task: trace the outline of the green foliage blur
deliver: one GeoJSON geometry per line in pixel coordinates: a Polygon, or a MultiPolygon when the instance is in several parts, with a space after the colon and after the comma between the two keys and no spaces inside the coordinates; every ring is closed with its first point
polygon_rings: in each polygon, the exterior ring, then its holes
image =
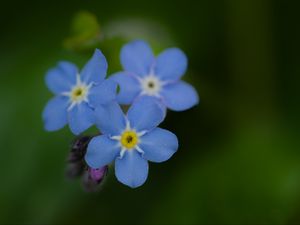
{"type": "MultiPolygon", "coordinates": [[[[5,1],[0,6],[0,106],[0,224],[300,224],[300,88],[300,60],[299,1],[264,0],[142,1],[133,0],[121,1],[5,1]],[[160,164],[151,163],[148,181],[139,189],[131,189],[117,182],[112,169],[99,193],[85,193],[80,185],[80,180],[67,180],[64,175],[70,144],[74,137],[67,127],[60,131],[49,133],[44,131],[41,116],[43,108],[52,95],[47,89],[44,82],[45,72],[60,60],[70,60],[82,67],[92,54],[94,48],[99,47],[105,54],[109,63],[109,74],[120,70],[119,54],[122,44],[134,39],[144,39],[150,42],[156,53],[166,48],[176,46],[185,51],[189,59],[189,69],[184,79],[193,84],[200,94],[201,102],[197,107],[181,113],[169,112],[165,122],[161,125],[177,134],[180,144],[179,151],[167,162],[160,164]]],[[[93,127],[88,133],[96,132],[93,127]]]]}

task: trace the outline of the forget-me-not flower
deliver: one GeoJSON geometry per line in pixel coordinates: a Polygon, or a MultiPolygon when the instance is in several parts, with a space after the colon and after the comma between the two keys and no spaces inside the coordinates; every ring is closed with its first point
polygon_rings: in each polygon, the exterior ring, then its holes
{"type": "Polygon", "coordinates": [[[152,50],[146,42],[138,40],[129,43],[124,46],[121,51],[120,58],[124,71],[115,74],[111,78],[120,84],[120,91],[117,97],[118,102],[121,104],[131,104],[137,97],[145,95],[149,96],[153,96],[160,100],[167,108],[176,111],[180,111],[188,109],[197,104],[199,100],[196,90],[189,84],[180,80],[187,68],[187,58],[181,50],[177,48],[168,48],[156,57],[153,54],[152,50]]]}
{"type": "Polygon", "coordinates": [[[157,127],[163,120],[165,116],[165,109],[157,102],[148,97],[143,97],[134,102],[128,111],[126,115],[124,115],[118,103],[112,102],[103,107],[96,107],[96,124],[103,134],[92,139],[89,144],[85,158],[88,165],[93,168],[99,168],[115,161],[115,173],[117,178],[120,182],[133,188],[140,186],[146,181],[148,174],[148,160],[154,162],[162,162],[167,160],[177,151],[178,145],[177,137],[172,133],[166,130],[157,127]]]}
{"type": "Polygon", "coordinates": [[[115,99],[117,84],[110,80],[105,80],[107,69],[107,63],[106,59],[100,50],[96,49],[92,57],[80,72],[75,65],[69,62],[61,62],[54,68],[48,71],[46,75],[46,83],[50,91],[54,93],[55,97],[50,100],[46,106],[43,113],[43,117],[45,129],[49,131],[54,131],[63,127],[68,123],[72,132],[77,135],[84,131],[94,124],[95,121],[94,110],[98,105],[105,104],[115,99]]]}

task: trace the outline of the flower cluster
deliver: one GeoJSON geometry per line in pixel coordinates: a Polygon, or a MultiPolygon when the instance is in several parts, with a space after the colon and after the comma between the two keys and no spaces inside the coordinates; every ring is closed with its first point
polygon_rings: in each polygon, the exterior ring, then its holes
{"type": "Polygon", "coordinates": [[[79,135],[94,124],[102,134],[88,140],[84,153],[80,155],[80,159],[85,159],[89,178],[100,182],[107,171],[107,165],[114,162],[115,166],[115,175],[120,182],[133,188],[141,186],[146,180],[148,175],[148,162],[162,162],[167,160],[178,150],[178,141],[176,135],[167,130],[157,127],[165,118],[167,109],[178,111],[186,110],[197,104],[199,100],[196,90],[189,84],[180,80],[187,68],[187,58],[183,52],[177,48],[171,48],[164,51],[156,57],[147,43],[143,41],[133,41],[122,48],[120,58],[124,71],[119,72],[106,79],[107,67],[106,59],[100,50],[96,49],[94,54],[81,71],[73,64],[68,62],[61,62],[46,74],[46,83],[49,89],[55,96],[49,101],[44,110],[43,117],[46,130],[51,131],[59,130],[67,124],[75,135],[79,135]],[[125,114],[120,105],[131,105],[125,114]],[[119,85],[120,90],[116,91],[119,85]]]}

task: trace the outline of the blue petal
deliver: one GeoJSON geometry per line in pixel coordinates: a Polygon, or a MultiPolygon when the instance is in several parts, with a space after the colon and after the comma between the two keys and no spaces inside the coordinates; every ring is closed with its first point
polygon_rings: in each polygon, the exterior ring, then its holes
{"type": "Polygon", "coordinates": [[[68,120],[71,131],[76,135],[77,135],[88,129],[89,127],[93,125],[95,120],[93,111],[90,107],[86,102],[82,102],[82,103],[75,105],[68,113],[68,120]]]}
{"type": "Polygon", "coordinates": [[[135,188],[141,186],[146,181],[148,174],[148,161],[141,157],[141,155],[135,150],[129,150],[131,151],[126,151],[122,158],[117,158],[115,162],[115,173],[118,180],[122,183],[132,188],[135,188]]]}
{"type": "Polygon", "coordinates": [[[121,59],[121,63],[125,71],[133,73],[139,76],[144,76],[149,74],[150,70],[153,65],[154,61],[154,56],[151,49],[147,43],[143,41],[137,40],[138,41],[134,41],[127,44],[122,48],[120,57],[121,59]]]}
{"type": "Polygon", "coordinates": [[[117,141],[111,139],[104,135],[99,135],[101,136],[94,137],[90,142],[88,146],[86,155],[85,156],[85,160],[89,167],[94,168],[94,169],[102,167],[110,163],[117,157],[120,152],[121,148],[118,145],[117,141]]]}
{"type": "Polygon", "coordinates": [[[88,98],[90,104],[94,107],[96,107],[102,104],[106,104],[116,99],[116,97],[117,83],[109,79],[110,80],[106,80],[100,84],[92,87],[90,90],[88,98]]]}
{"type": "Polygon", "coordinates": [[[45,129],[49,131],[53,131],[58,130],[65,126],[67,123],[67,117],[68,97],[58,96],[53,98],[47,103],[47,104],[43,112],[43,117],[45,129]]]}
{"type": "Polygon", "coordinates": [[[139,131],[149,130],[159,125],[164,119],[165,115],[165,111],[161,104],[157,100],[157,98],[153,97],[144,96],[137,99],[132,105],[129,109],[127,115],[131,127],[139,131]]]}
{"type": "Polygon", "coordinates": [[[104,105],[100,106],[96,108],[95,113],[95,118],[96,118],[95,122],[99,130],[104,134],[113,136],[118,135],[124,130],[126,126],[125,117],[122,110],[118,104],[118,103],[114,101],[104,105]]]}
{"type": "Polygon", "coordinates": [[[177,151],[178,147],[178,141],[176,135],[167,130],[166,130],[159,128],[158,128],[153,129],[153,130],[141,137],[141,140],[139,145],[140,147],[144,152],[143,157],[148,160],[154,162],[162,162],[167,160],[177,151]]]}
{"type": "Polygon", "coordinates": [[[120,87],[120,90],[117,96],[117,99],[120,104],[124,104],[128,105],[132,103],[134,100],[139,94],[141,90],[140,89],[140,85],[137,79],[133,76],[125,72],[120,72],[111,76],[110,79],[111,79],[117,82],[120,87]]]}
{"type": "Polygon", "coordinates": [[[76,76],[73,75],[77,75],[78,71],[78,70],[77,66],[72,63],[71,63],[67,61],[61,61],[58,63],[58,67],[66,74],[71,74],[71,76],[69,78],[71,82],[75,82],[76,80],[76,76]]]}
{"type": "Polygon", "coordinates": [[[155,74],[163,80],[178,80],[185,72],[187,68],[187,58],[186,56],[180,49],[176,48],[169,48],[161,53],[156,59],[155,74]]]}
{"type": "Polygon", "coordinates": [[[63,62],[58,63],[57,67],[50,69],[47,73],[45,78],[46,84],[50,91],[51,91],[55,94],[61,94],[59,93],[70,91],[71,87],[76,84],[76,75],[78,72],[77,68],[74,64],[67,62],[61,61],[63,62]]]}
{"type": "Polygon", "coordinates": [[[93,82],[98,84],[102,82],[106,76],[108,65],[105,57],[100,50],[96,49],[92,57],[87,63],[84,67],[81,72],[82,80],[87,83],[93,82]]]}
{"type": "Polygon", "coordinates": [[[192,107],[197,104],[198,104],[199,100],[199,98],[196,90],[189,84],[185,82],[181,81],[175,83],[167,85],[164,87],[161,93],[163,97],[164,101],[164,102],[169,109],[176,111],[181,111],[186,110],[192,107]]]}

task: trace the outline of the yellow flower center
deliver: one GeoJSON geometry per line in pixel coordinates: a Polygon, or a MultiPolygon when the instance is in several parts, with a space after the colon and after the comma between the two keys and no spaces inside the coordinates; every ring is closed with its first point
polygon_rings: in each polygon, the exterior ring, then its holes
{"type": "Polygon", "coordinates": [[[137,144],[139,140],[138,137],[137,133],[134,131],[124,131],[122,135],[121,136],[120,143],[121,141],[122,146],[129,150],[129,149],[133,149],[137,144]]]}
{"type": "Polygon", "coordinates": [[[72,90],[71,94],[71,98],[73,102],[74,101],[76,102],[84,100],[86,96],[87,92],[86,87],[82,86],[78,86],[80,87],[76,87],[72,90]]]}

